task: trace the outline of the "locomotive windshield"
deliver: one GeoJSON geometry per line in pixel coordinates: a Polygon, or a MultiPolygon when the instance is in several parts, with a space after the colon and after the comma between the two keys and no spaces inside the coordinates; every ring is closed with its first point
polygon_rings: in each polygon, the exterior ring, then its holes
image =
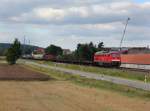
{"type": "Polygon", "coordinates": [[[118,57],[119,57],[119,54],[112,54],[112,56],[113,58],[118,57]]]}

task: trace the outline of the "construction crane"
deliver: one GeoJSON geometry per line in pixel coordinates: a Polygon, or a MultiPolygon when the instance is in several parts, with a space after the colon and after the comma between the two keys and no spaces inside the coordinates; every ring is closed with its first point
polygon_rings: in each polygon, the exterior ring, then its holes
{"type": "Polygon", "coordinates": [[[122,45],[125,35],[128,23],[129,23],[130,18],[128,17],[126,22],[124,32],[123,30],[123,35],[120,42],[120,53],[122,49],[122,45]]]}

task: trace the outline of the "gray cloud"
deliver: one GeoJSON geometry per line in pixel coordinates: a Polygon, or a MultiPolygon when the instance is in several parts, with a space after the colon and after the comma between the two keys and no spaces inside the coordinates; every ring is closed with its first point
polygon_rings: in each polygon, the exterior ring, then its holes
{"type": "Polygon", "coordinates": [[[54,43],[62,46],[66,48],[71,46],[72,50],[78,42],[88,42],[92,41],[95,42],[100,41],[104,41],[107,46],[118,46],[124,27],[125,21],[127,17],[131,17],[127,31],[125,41],[125,45],[129,45],[134,44],[130,41],[136,41],[137,44],[142,45],[148,44],[148,40],[150,43],[150,36],[149,38],[150,32],[149,30],[150,26],[150,2],[140,3],[133,2],[132,0],[99,0],[0,0],[0,21],[1,25],[0,30],[0,38],[1,38],[0,42],[7,42],[5,41],[11,42],[13,37],[18,37],[21,41],[24,34],[31,40],[33,44],[35,44],[46,47],[50,43],[54,43]],[[140,44],[141,39],[144,42],[140,44]],[[68,44],[65,42],[69,42],[68,44]]]}
{"type": "MultiPolygon", "coordinates": [[[[52,24],[56,25],[77,24],[103,24],[107,23],[120,22],[124,21],[126,17],[131,17],[132,21],[131,24],[134,25],[140,26],[142,25],[147,26],[145,25],[149,26],[150,22],[149,18],[150,12],[150,4],[148,3],[139,4],[131,2],[112,2],[110,3],[96,0],[92,2],[91,1],[72,1],[72,2],[65,0],[57,3],[57,1],[48,1],[46,0],[42,2],[40,1],[35,2],[35,0],[31,0],[31,2],[28,1],[20,2],[18,4],[17,0],[16,0],[16,4],[14,3],[15,5],[10,6],[11,8],[7,10],[0,10],[0,14],[1,18],[2,19],[7,22],[11,22],[31,24],[52,24]],[[65,4],[66,2],[66,5],[62,5],[65,4]],[[57,7],[54,6],[57,5],[57,7]],[[14,10],[11,9],[13,8],[14,10]]],[[[0,8],[2,9],[6,9],[5,5],[0,8]]]]}

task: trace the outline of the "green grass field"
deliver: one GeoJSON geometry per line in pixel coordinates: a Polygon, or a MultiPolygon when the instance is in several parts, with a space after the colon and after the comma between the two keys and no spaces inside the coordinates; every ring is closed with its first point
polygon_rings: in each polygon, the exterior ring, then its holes
{"type": "MultiPolygon", "coordinates": [[[[0,81],[0,98],[1,102],[0,107],[0,111],[17,111],[15,110],[24,111],[51,111],[49,110],[56,111],[149,111],[150,107],[150,92],[137,89],[128,87],[126,86],[113,84],[109,82],[93,80],[94,79],[88,79],[78,76],[71,75],[61,72],[49,69],[50,68],[46,68],[38,67],[33,65],[29,65],[22,63],[17,65],[21,67],[15,67],[18,68],[22,67],[29,71],[32,71],[37,73],[40,72],[41,74],[45,74],[49,75],[52,79],[48,81],[0,81]]],[[[8,70],[7,65],[4,69],[8,70]]]]}
{"type": "Polygon", "coordinates": [[[33,65],[27,65],[26,67],[36,71],[42,72],[49,75],[53,78],[58,79],[56,80],[70,81],[76,84],[84,86],[97,88],[104,89],[111,91],[114,91],[130,97],[137,97],[144,98],[150,100],[150,93],[149,91],[145,91],[129,87],[121,85],[114,84],[109,82],[104,81],[100,81],[91,79],[84,78],[79,76],[71,75],[68,74],[68,75],[62,72],[57,71],[45,68],[38,67],[33,65]]]}
{"type": "Polygon", "coordinates": [[[118,77],[125,78],[133,80],[137,80],[142,81],[144,82],[145,78],[145,74],[147,77],[147,82],[150,82],[150,73],[142,72],[132,71],[126,70],[122,70],[114,68],[106,68],[100,67],[86,66],[80,65],[68,64],[56,63],[52,62],[40,61],[40,63],[47,64],[51,66],[55,66],[65,68],[76,70],[84,71],[86,72],[90,72],[94,73],[107,75],[112,76],[118,77]]]}
{"type": "Polygon", "coordinates": [[[0,56],[0,60],[5,60],[5,56],[0,56]]]}
{"type": "Polygon", "coordinates": [[[4,56],[0,56],[0,64],[5,63],[6,63],[6,60],[4,56]]]}

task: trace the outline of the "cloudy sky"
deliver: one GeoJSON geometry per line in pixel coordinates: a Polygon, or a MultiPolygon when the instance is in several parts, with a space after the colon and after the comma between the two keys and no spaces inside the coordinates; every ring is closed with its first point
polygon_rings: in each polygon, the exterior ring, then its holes
{"type": "Polygon", "coordinates": [[[146,46],[150,45],[150,0],[0,0],[0,42],[5,42],[3,43],[12,42],[15,38],[19,38],[20,41],[23,42],[24,35],[26,38],[26,43],[30,43],[34,45],[45,47],[51,44],[55,44],[61,46],[65,48],[75,49],[77,43],[86,43],[91,41],[96,44],[101,41],[105,42],[105,46],[119,46],[123,31],[126,20],[129,16],[131,19],[129,22],[125,39],[122,46],[146,46]]]}

